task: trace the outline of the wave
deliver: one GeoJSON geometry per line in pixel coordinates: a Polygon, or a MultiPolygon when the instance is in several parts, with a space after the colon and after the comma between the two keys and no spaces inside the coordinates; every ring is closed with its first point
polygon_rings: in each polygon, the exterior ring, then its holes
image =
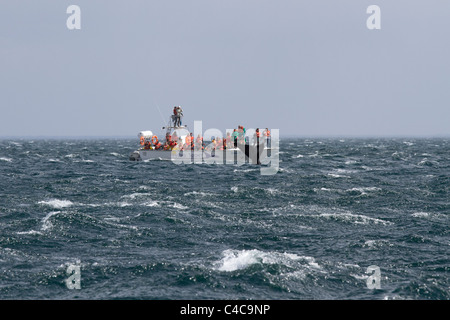
{"type": "Polygon", "coordinates": [[[186,196],[192,196],[190,195],[199,196],[214,196],[214,194],[213,193],[209,193],[194,191],[190,192],[188,192],[183,195],[186,196]]]}
{"type": "Polygon", "coordinates": [[[42,221],[42,225],[41,230],[43,231],[47,231],[53,227],[53,225],[50,220],[51,217],[61,212],[59,211],[54,211],[56,212],[51,212],[49,213],[44,217],[42,221]]]}
{"type": "Polygon", "coordinates": [[[263,190],[265,191],[265,192],[271,195],[282,193],[277,189],[273,188],[268,188],[263,190]]]}
{"type": "Polygon", "coordinates": [[[41,231],[31,230],[30,231],[16,232],[17,235],[42,235],[42,232],[41,231]]]}
{"type": "Polygon", "coordinates": [[[334,178],[350,178],[349,176],[337,174],[332,173],[328,173],[328,176],[330,176],[334,178]]]}
{"type": "Polygon", "coordinates": [[[366,225],[371,223],[376,224],[388,225],[392,224],[391,222],[375,218],[373,218],[363,215],[353,214],[349,212],[346,212],[342,213],[322,213],[317,216],[320,217],[324,217],[324,218],[336,220],[356,224],[361,224],[366,225]]]}
{"type": "Polygon", "coordinates": [[[432,160],[424,159],[422,160],[416,165],[421,166],[437,166],[440,164],[437,162],[432,160]]]}
{"type": "Polygon", "coordinates": [[[51,200],[43,201],[39,201],[38,204],[40,204],[47,205],[56,209],[59,209],[69,207],[75,204],[72,202],[68,200],[63,200],[53,199],[51,200]]]}
{"type": "Polygon", "coordinates": [[[122,196],[122,198],[125,198],[134,199],[138,197],[147,197],[152,195],[154,194],[148,193],[132,193],[134,194],[126,195],[122,196]]]}
{"type": "Polygon", "coordinates": [[[364,243],[364,247],[371,248],[369,249],[374,249],[384,247],[391,247],[394,245],[389,242],[390,241],[384,240],[366,240],[364,243]]]}
{"type": "Polygon", "coordinates": [[[161,205],[156,201],[150,201],[142,204],[145,206],[152,207],[158,207],[161,205]]]}
{"type": "Polygon", "coordinates": [[[346,192],[351,193],[358,193],[362,195],[367,195],[369,191],[370,192],[375,192],[380,191],[383,189],[376,187],[354,187],[356,188],[347,189],[346,192]]]}
{"type": "Polygon", "coordinates": [[[236,250],[228,249],[222,252],[222,259],[215,263],[215,269],[219,271],[231,272],[248,268],[253,265],[282,265],[287,267],[294,268],[301,266],[305,266],[316,269],[321,269],[320,265],[315,260],[313,257],[301,256],[295,254],[274,252],[272,251],[266,252],[255,249],[251,250],[236,250]]]}
{"type": "Polygon", "coordinates": [[[175,203],[171,204],[172,207],[178,209],[184,210],[190,208],[188,207],[178,203],[174,202],[175,203]]]}
{"type": "Polygon", "coordinates": [[[413,217],[424,218],[426,218],[430,216],[430,213],[426,212],[416,212],[412,214],[413,217]]]}
{"type": "Polygon", "coordinates": [[[289,215],[300,217],[311,218],[324,218],[328,220],[332,220],[337,221],[355,224],[364,224],[362,225],[375,224],[389,225],[393,224],[392,222],[376,218],[369,217],[364,215],[356,214],[334,207],[330,208],[314,205],[307,206],[290,204],[284,207],[275,209],[273,212],[274,215],[286,216],[289,215]]]}

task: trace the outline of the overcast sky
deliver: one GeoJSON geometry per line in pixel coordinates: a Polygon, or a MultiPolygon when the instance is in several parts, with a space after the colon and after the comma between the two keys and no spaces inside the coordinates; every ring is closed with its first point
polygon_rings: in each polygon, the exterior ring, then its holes
{"type": "Polygon", "coordinates": [[[248,128],[265,127],[280,129],[280,135],[317,136],[417,136],[450,135],[450,1],[434,0],[405,1],[325,0],[93,0],[28,0],[0,0],[0,136],[136,136],[139,131],[149,129],[157,133],[166,122],[175,104],[184,108],[184,123],[193,128],[193,120],[203,120],[203,130],[210,128],[227,129],[241,124],[248,128]],[[81,9],[81,30],[70,30],[66,27],[67,7],[76,3],[81,9]],[[366,8],[373,3],[381,7],[381,30],[368,30],[366,8]]]}

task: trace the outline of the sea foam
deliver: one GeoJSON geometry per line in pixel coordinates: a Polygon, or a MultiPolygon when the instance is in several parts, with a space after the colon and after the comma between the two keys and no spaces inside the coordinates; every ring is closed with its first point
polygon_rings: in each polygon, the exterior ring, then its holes
{"type": "Polygon", "coordinates": [[[50,200],[44,201],[39,201],[38,204],[48,205],[49,206],[53,208],[58,209],[69,207],[73,205],[73,202],[72,202],[68,200],[63,200],[54,199],[50,200]]]}
{"type": "Polygon", "coordinates": [[[245,269],[255,264],[270,265],[276,264],[283,265],[294,268],[300,263],[305,264],[309,267],[319,269],[321,268],[314,258],[305,256],[300,256],[295,254],[274,252],[266,252],[255,249],[251,250],[233,250],[229,249],[222,252],[223,258],[215,264],[216,270],[228,272],[245,269]]]}

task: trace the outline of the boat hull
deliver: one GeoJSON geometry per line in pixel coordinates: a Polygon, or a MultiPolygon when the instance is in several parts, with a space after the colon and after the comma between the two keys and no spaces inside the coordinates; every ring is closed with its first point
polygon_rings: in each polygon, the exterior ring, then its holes
{"type": "MultiPolygon", "coordinates": [[[[233,164],[250,162],[245,153],[241,149],[235,148],[237,149],[218,150],[212,151],[193,151],[195,152],[176,150],[148,150],[140,149],[133,152],[130,156],[130,160],[137,161],[162,160],[170,160],[176,163],[220,163],[233,164]]],[[[267,151],[270,155],[271,149],[266,148],[267,151]]]]}

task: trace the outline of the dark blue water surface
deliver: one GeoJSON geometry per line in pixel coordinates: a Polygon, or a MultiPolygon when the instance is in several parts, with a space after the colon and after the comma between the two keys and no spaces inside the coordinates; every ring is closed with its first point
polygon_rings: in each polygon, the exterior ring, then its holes
{"type": "Polygon", "coordinates": [[[136,140],[0,140],[0,299],[280,299],[449,299],[450,207],[450,140],[444,139],[282,139],[280,143],[280,171],[275,175],[261,175],[259,167],[250,165],[177,165],[169,161],[130,162],[127,157],[138,146],[136,140]],[[81,289],[68,289],[66,269],[72,265],[79,266],[81,289]],[[379,289],[370,289],[367,284],[369,265],[380,269],[379,289]]]}

